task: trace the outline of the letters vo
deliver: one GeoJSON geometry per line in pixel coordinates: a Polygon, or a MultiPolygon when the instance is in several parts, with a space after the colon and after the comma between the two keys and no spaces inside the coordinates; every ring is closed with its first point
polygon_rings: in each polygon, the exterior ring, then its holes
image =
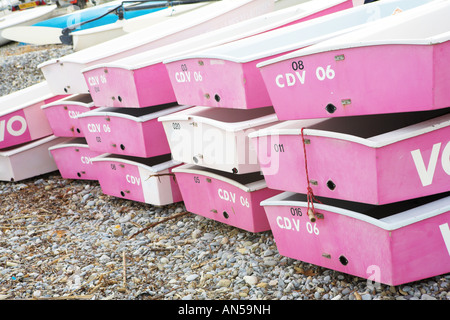
{"type": "Polygon", "coordinates": [[[19,136],[26,132],[27,126],[26,120],[21,116],[17,115],[16,115],[6,120],[1,120],[0,123],[0,142],[4,141],[5,139],[5,133],[6,133],[12,136],[19,136]]]}
{"type": "Polygon", "coordinates": [[[441,158],[440,164],[447,175],[450,175],[450,140],[442,149],[442,154],[441,151],[442,143],[437,143],[433,145],[429,161],[427,166],[426,166],[423,158],[420,149],[418,149],[411,151],[411,154],[421,182],[423,186],[431,185],[433,181],[435,170],[439,162],[439,155],[441,152],[441,158]]]}

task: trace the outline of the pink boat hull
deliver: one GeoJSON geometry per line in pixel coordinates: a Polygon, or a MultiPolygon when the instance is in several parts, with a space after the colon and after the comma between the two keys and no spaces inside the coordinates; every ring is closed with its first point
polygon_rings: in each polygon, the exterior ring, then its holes
{"type": "Polygon", "coordinates": [[[61,144],[48,149],[49,150],[56,164],[61,175],[65,179],[97,180],[97,172],[93,166],[92,159],[101,154],[100,152],[92,151],[84,140],[85,139],[74,139],[61,144]]]}
{"type": "MultiPolygon", "coordinates": [[[[276,54],[271,56],[242,63],[235,62],[227,60],[212,58],[204,58],[182,59],[172,62],[166,64],[172,86],[174,90],[178,103],[214,107],[232,108],[241,109],[250,109],[262,107],[273,106],[260,73],[256,65],[262,61],[279,56],[281,54],[276,54]]],[[[354,3],[347,1],[315,13],[291,23],[271,30],[273,30],[310,20],[347,9],[352,8],[354,3]]]]}
{"type": "Polygon", "coordinates": [[[0,116],[0,150],[9,147],[36,140],[53,134],[52,130],[46,117],[41,108],[42,105],[55,101],[64,97],[64,96],[59,95],[51,97],[48,97],[40,101],[36,101],[18,110],[1,115],[0,116]]]}
{"type": "Polygon", "coordinates": [[[239,109],[250,109],[271,106],[272,104],[268,93],[265,88],[263,80],[256,64],[263,60],[257,60],[244,63],[238,63],[220,59],[201,58],[197,59],[186,59],[166,64],[166,65],[177,100],[181,104],[188,104],[212,107],[217,107],[239,109]],[[252,79],[248,82],[246,79],[252,79]]]}
{"type": "Polygon", "coordinates": [[[96,104],[105,107],[123,107],[140,108],[176,102],[176,98],[165,67],[161,62],[144,68],[134,70],[112,67],[102,67],[90,70],[83,73],[91,95],[96,104]]]}
{"type": "MultiPolygon", "coordinates": [[[[370,280],[374,283],[382,283],[394,286],[450,272],[450,234],[448,223],[450,218],[449,203],[450,198],[447,194],[441,207],[446,206],[442,213],[410,223],[410,215],[404,215],[395,228],[386,228],[364,219],[364,214],[352,215],[338,211],[333,205],[322,206],[315,204],[315,210],[318,217],[315,222],[311,222],[305,213],[307,208],[306,202],[300,201],[286,200],[292,193],[286,192],[280,201],[273,201],[275,198],[268,199],[262,203],[265,209],[278,250],[281,255],[370,280]]],[[[405,204],[405,210],[410,208],[405,204]]],[[[400,211],[399,215],[406,212],[400,211]]]]}
{"type": "MultiPolygon", "coordinates": [[[[107,67],[101,66],[83,72],[84,77],[88,86],[90,92],[96,104],[106,107],[146,107],[161,104],[169,103],[177,101],[167,70],[163,63],[159,62],[154,64],[134,69],[128,69],[111,66],[107,67]]],[[[353,7],[352,1],[345,1],[329,8],[321,10],[308,16],[291,21],[277,27],[265,30],[264,32],[295,24],[300,22],[305,21],[331,13],[353,7]]],[[[244,32],[245,37],[251,35],[244,32]]],[[[232,41],[225,38],[224,42],[232,41]]],[[[201,103],[195,103],[198,105],[206,105],[201,103]]],[[[232,40],[238,40],[237,36],[232,40]]],[[[215,39],[210,39],[210,43],[215,39]]],[[[207,47],[207,43],[203,46],[207,47]]]]}
{"type": "Polygon", "coordinates": [[[261,67],[260,70],[275,110],[280,120],[285,120],[363,115],[386,113],[422,111],[444,108],[450,106],[450,93],[447,89],[450,85],[450,76],[446,71],[445,61],[450,51],[450,41],[432,45],[378,45],[327,51],[282,61],[261,67]],[[292,65],[301,61],[304,70],[293,70],[292,65]]]}
{"type": "MultiPolygon", "coordinates": [[[[78,115],[97,108],[93,105],[88,103],[79,103],[64,99],[60,99],[59,101],[48,104],[41,107],[44,111],[54,135],[62,137],[84,137],[84,133],[82,131],[77,117],[78,115]]],[[[79,95],[81,99],[86,99],[88,95],[79,95]]]]}
{"type": "MultiPolygon", "coordinates": [[[[187,210],[194,213],[213,220],[245,230],[252,232],[260,232],[269,230],[270,228],[268,221],[263,208],[258,204],[263,200],[276,194],[280,193],[280,191],[272,190],[265,187],[254,191],[246,191],[226,181],[219,179],[206,170],[199,170],[195,173],[189,172],[181,172],[183,165],[174,170],[183,198],[187,210]]],[[[230,178],[230,174],[223,175],[230,178]]]]}
{"type": "Polygon", "coordinates": [[[243,20],[247,18],[270,12],[274,6],[273,1],[257,0],[246,2],[229,2],[222,5],[219,1],[217,5],[196,9],[183,16],[178,16],[127,34],[119,38],[112,39],[100,44],[60,58],[49,61],[39,65],[53,92],[70,93],[88,93],[88,88],[82,73],[83,69],[97,64],[120,59],[177,42],[203,33],[207,30],[214,30],[243,20]]]}
{"type": "MultiPolygon", "coordinates": [[[[307,193],[307,173],[314,195],[372,204],[385,204],[443,192],[450,190],[450,142],[447,138],[450,136],[449,113],[434,122],[429,122],[427,127],[432,128],[446,122],[438,129],[404,139],[378,146],[367,144],[349,139],[343,139],[338,135],[323,135],[309,131],[305,125],[306,157],[303,147],[303,140],[300,132],[302,121],[298,121],[297,134],[275,134],[251,136],[252,143],[256,144],[257,156],[268,187],[278,190],[307,193]]],[[[340,124],[350,127],[352,121],[360,121],[355,118],[340,124]]],[[[366,118],[376,124],[376,118],[366,118]]],[[[385,124],[386,117],[378,119],[385,124]]]]}
{"type": "MultiPolygon", "coordinates": [[[[93,160],[94,166],[98,173],[98,180],[101,186],[103,193],[120,198],[156,205],[165,205],[182,201],[182,199],[178,184],[171,169],[180,164],[173,164],[166,169],[154,172],[149,168],[142,165],[142,160],[130,157],[126,158],[109,155],[102,159],[99,157],[93,160]]],[[[170,155],[163,156],[146,159],[157,163],[165,161],[170,161],[170,155]]]]}
{"type": "MultiPolygon", "coordinates": [[[[124,117],[119,108],[113,108],[118,112],[102,109],[91,111],[78,117],[81,127],[89,146],[92,150],[122,155],[126,155],[140,157],[151,157],[160,155],[170,153],[170,148],[162,123],[158,122],[157,117],[152,117],[147,120],[140,121],[139,117],[124,117]]],[[[172,110],[171,107],[166,110],[172,110]]],[[[174,110],[178,110],[175,106],[174,110]]],[[[144,112],[144,109],[139,109],[144,112]]]]}

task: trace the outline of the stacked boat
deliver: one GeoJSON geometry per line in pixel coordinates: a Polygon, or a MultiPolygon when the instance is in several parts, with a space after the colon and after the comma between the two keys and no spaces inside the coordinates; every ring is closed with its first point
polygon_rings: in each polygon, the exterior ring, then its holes
{"type": "Polygon", "coordinates": [[[55,95],[50,91],[46,81],[37,84],[5,96],[0,97],[0,180],[5,181],[18,181],[53,171],[57,170],[56,164],[51,158],[48,153],[48,148],[55,144],[60,143],[62,139],[55,136],[45,116],[41,111],[40,107],[45,104],[60,99],[64,95],[55,95]]]}
{"type": "MultiPolygon", "coordinates": [[[[290,257],[385,284],[396,285],[450,272],[450,233],[448,224],[450,212],[450,123],[448,87],[449,83],[448,64],[450,28],[447,17],[450,12],[450,2],[445,1],[381,1],[339,12],[264,34],[165,60],[177,101],[216,109],[221,119],[233,118],[236,111],[245,112],[273,107],[278,121],[257,128],[259,117],[255,117],[255,130],[247,136],[254,147],[266,187],[280,192],[261,202],[281,255],[290,257]]],[[[216,195],[205,189],[200,196],[196,185],[214,183],[218,172],[211,178],[192,165],[184,165],[173,169],[180,183],[185,179],[192,182],[185,190],[184,202],[195,196],[196,211],[200,202],[216,195]]],[[[181,148],[186,146],[185,138],[194,135],[184,128],[201,126],[197,115],[211,112],[197,108],[184,111],[177,120],[173,114],[166,118],[181,148]],[[175,131],[183,128],[185,133],[176,136],[175,131]]],[[[238,202],[238,193],[230,192],[221,184],[217,192],[221,200],[238,202]]],[[[207,145],[202,153],[197,151],[193,158],[196,163],[203,165],[207,155],[207,145]]],[[[208,136],[218,144],[226,140],[214,132],[208,136]]],[[[214,118],[201,124],[209,129],[214,118]]]]}
{"type": "MultiPolygon", "coordinates": [[[[47,148],[64,178],[98,180],[104,193],[125,199],[158,205],[184,201],[187,211],[251,232],[272,231],[280,254],[293,258],[382,283],[396,285],[450,272],[450,145],[449,74],[448,69],[450,0],[385,0],[357,6],[348,0],[314,0],[299,4],[288,0],[260,0],[225,0],[204,5],[173,18],[40,65],[46,80],[41,86],[33,115],[46,116],[37,127],[26,116],[25,107],[35,103],[29,93],[16,93],[29,98],[0,118],[2,148],[48,136],[64,140],[47,148]]],[[[13,97],[0,98],[7,104],[13,97]]]]}
{"type": "Polygon", "coordinates": [[[110,1],[105,3],[80,10],[71,11],[65,14],[33,24],[33,25],[10,27],[3,31],[2,35],[10,40],[30,44],[40,45],[49,44],[60,44],[62,43],[72,45],[74,51],[78,51],[88,47],[120,36],[140,28],[166,20],[169,17],[177,16],[187,11],[193,10],[201,6],[207,5],[209,0],[190,0],[188,4],[172,6],[173,1],[152,1],[149,5],[149,2],[131,1],[110,1]]]}
{"type": "Polygon", "coordinates": [[[282,122],[252,135],[268,186],[286,191],[263,202],[280,254],[386,284],[396,285],[450,272],[450,233],[449,228],[450,206],[450,97],[446,88],[450,83],[446,61],[450,51],[448,15],[450,11],[450,3],[446,1],[436,1],[368,25],[364,28],[258,64],[262,76],[277,115],[282,122]]]}
{"type": "MultiPolygon", "coordinates": [[[[241,101],[236,102],[244,109],[236,108],[233,103],[224,102],[219,109],[214,105],[205,104],[188,96],[182,103],[196,106],[192,108],[158,118],[164,125],[173,158],[184,163],[173,170],[178,181],[185,205],[189,211],[220,222],[252,232],[261,232],[271,229],[260,201],[281,192],[267,187],[254,149],[249,140],[249,133],[259,130],[279,121],[271,105],[247,111],[241,101]]],[[[208,95],[193,87],[197,84],[213,84],[223,87],[232,81],[225,76],[230,70],[217,77],[206,77],[208,65],[216,66],[214,63],[195,61],[192,65],[185,62],[174,61],[188,54],[196,55],[202,49],[206,50],[237,43],[244,43],[258,37],[292,27],[296,29],[306,21],[350,8],[353,4],[348,1],[314,1],[297,6],[305,11],[289,20],[279,20],[276,25],[265,24],[266,29],[263,33],[259,25],[255,33],[248,23],[244,29],[248,32],[240,35],[241,39],[226,37],[219,44],[217,35],[210,41],[214,46],[197,45],[195,51],[181,53],[179,51],[170,67],[166,56],[165,64],[174,94],[172,98],[180,103],[176,82],[184,83],[187,90],[203,96],[208,95]],[[252,29],[253,35],[247,34],[252,29]]],[[[235,101],[239,99],[239,92],[234,92],[235,101]]],[[[290,8],[284,14],[293,12],[290,8]]],[[[230,34],[236,34],[236,27],[230,34]]],[[[147,63],[146,67],[153,64],[147,63]]]]}
{"type": "MultiPolygon", "coordinates": [[[[63,68],[56,75],[52,72],[48,73],[46,79],[53,84],[53,91],[72,92],[70,96],[65,99],[42,106],[56,134],[67,137],[72,136],[74,140],[61,144],[50,149],[57,163],[63,177],[75,179],[94,179],[98,180],[104,193],[126,199],[158,205],[165,205],[183,200],[175,176],[172,171],[180,162],[172,158],[169,144],[162,124],[157,118],[190,108],[190,105],[180,105],[173,99],[160,100],[156,95],[140,102],[129,98],[135,89],[148,90],[148,78],[164,78],[160,70],[166,72],[164,65],[156,71],[152,70],[133,81],[133,74],[116,73],[114,69],[106,68],[103,64],[117,57],[134,62],[138,53],[134,47],[117,47],[115,52],[105,51],[113,44],[109,42],[92,47],[101,59],[92,60],[93,56],[85,51],[66,56],[51,65],[63,68]],[[68,61],[78,59],[90,59],[93,71],[89,72],[83,70],[84,64],[78,64],[79,73],[73,73],[73,69],[67,67],[68,61]],[[82,85],[68,85],[61,89],[58,79],[62,78],[82,85]],[[101,99],[107,93],[108,99],[101,99]],[[111,97],[107,92],[115,92],[111,97]]],[[[188,41],[206,27],[213,30],[242,22],[253,16],[257,17],[273,10],[273,0],[240,0],[207,4],[208,12],[203,5],[199,11],[188,12],[182,16],[170,18],[177,27],[165,32],[167,37],[163,39],[151,31],[156,28],[163,31],[167,21],[147,27],[146,39],[134,32],[134,41],[139,41],[148,45],[148,52],[163,59],[162,52],[168,52],[179,40],[188,41]],[[159,40],[168,41],[168,48],[154,42],[159,40]],[[227,14],[233,14],[233,20],[222,21],[227,14]],[[192,28],[185,28],[188,20],[192,28]]],[[[160,83],[157,89],[164,95],[171,82],[160,83]]],[[[259,25],[265,20],[263,16],[259,21],[259,25]]],[[[125,41],[122,36],[121,43],[125,41]]]]}
{"type": "MultiPolygon", "coordinates": [[[[165,46],[154,43],[160,37],[147,31],[148,39],[137,39],[148,44],[150,50],[142,52],[134,48],[116,48],[116,52],[105,55],[107,47],[111,47],[111,43],[100,44],[92,48],[103,58],[92,60],[93,56],[84,51],[64,57],[53,63],[43,63],[42,69],[64,66],[57,74],[52,71],[46,74],[46,79],[53,84],[53,91],[73,94],[66,99],[42,107],[56,130],[61,129],[60,135],[77,137],[76,141],[59,145],[51,149],[64,177],[98,179],[104,193],[123,198],[158,205],[163,205],[184,200],[178,188],[179,181],[171,170],[181,164],[180,158],[174,155],[163,124],[159,119],[192,108],[190,104],[178,105],[162,59],[172,55],[233,41],[272,29],[310,19],[316,16],[352,7],[351,1],[343,0],[329,2],[323,1],[294,6],[296,1],[284,0],[277,2],[275,8],[272,0],[241,0],[209,4],[208,17],[204,11],[189,12],[180,17],[180,22],[175,24],[185,28],[172,29],[174,40],[165,46]],[[215,30],[205,33],[195,25],[186,29],[186,21],[194,21],[215,30]],[[81,61],[87,58],[91,63],[77,63],[80,73],[72,74],[71,61],[81,61]],[[222,21],[224,13],[233,12],[233,20],[222,21]],[[62,86],[58,79],[80,84],[62,86]],[[82,148],[79,134],[84,139],[82,148]]],[[[260,117],[263,124],[276,121],[272,107],[267,110],[253,112],[254,116],[260,117]]],[[[256,156],[253,152],[250,165],[258,180],[262,178],[256,165],[256,156]]],[[[246,163],[239,163],[242,159],[235,157],[230,171],[243,168],[246,163]]],[[[268,223],[261,207],[257,205],[265,222],[262,230],[268,230],[268,223]]],[[[249,122],[249,115],[241,114],[241,123],[249,122]]],[[[258,203],[272,194],[258,198],[258,203]]],[[[249,200],[243,199],[244,203],[249,207],[249,200]]],[[[153,30],[155,25],[146,28],[153,30]]]]}

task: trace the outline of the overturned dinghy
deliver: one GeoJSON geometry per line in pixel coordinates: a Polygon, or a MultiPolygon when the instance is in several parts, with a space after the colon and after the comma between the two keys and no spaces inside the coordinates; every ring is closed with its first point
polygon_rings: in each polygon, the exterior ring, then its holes
{"type": "Polygon", "coordinates": [[[364,28],[258,64],[275,109],[281,120],[362,115],[384,113],[422,111],[448,107],[450,103],[450,75],[448,71],[448,57],[450,53],[450,3],[446,1],[434,1],[428,4],[370,24],[364,28]],[[293,70],[293,65],[302,64],[302,70],[293,70]]]}
{"type": "Polygon", "coordinates": [[[285,121],[248,135],[256,145],[258,160],[269,188],[307,194],[309,186],[315,195],[370,204],[385,204],[443,192],[450,191],[450,109],[423,112],[319,119],[285,121]]]}
{"type": "Polygon", "coordinates": [[[68,138],[62,138],[52,135],[29,142],[13,147],[7,148],[0,150],[0,181],[18,181],[34,177],[43,174],[59,170],[49,152],[48,149],[57,144],[64,142],[68,138]]]}
{"type": "Polygon", "coordinates": [[[192,11],[179,16],[176,15],[162,22],[146,27],[142,29],[79,51],[57,59],[52,59],[39,65],[53,93],[88,93],[88,89],[81,70],[89,66],[102,62],[114,60],[156,48],[200,34],[207,30],[214,30],[272,10],[273,6],[273,0],[228,0],[226,1],[214,1],[192,11]]]}
{"type": "Polygon", "coordinates": [[[78,115],[97,108],[94,104],[89,94],[75,94],[41,106],[41,108],[44,112],[47,118],[54,135],[64,137],[84,137],[84,133],[81,131],[81,127],[78,119],[78,115]]]}
{"type": "Polygon", "coordinates": [[[163,124],[173,159],[186,163],[193,164],[227,172],[240,174],[260,171],[255,149],[249,140],[248,135],[253,132],[271,125],[278,121],[272,107],[249,110],[233,110],[204,107],[194,107],[158,118],[163,124]]]}
{"type": "MultiPolygon", "coordinates": [[[[406,10],[431,2],[430,0],[406,1],[388,0],[355,7],[326,15],[321,17],[225,44],[164,60],[178,103],[216,107],[249,109],[260,107],[273,106],[259,70],[256,66],[260,62],[299,49],[362,27],[369,21],[383,18],[392,15],[399,8],[406,10]],[[186,73],[191,74],[191,81],[187,79],[186,73]]],[[[297,69],[302,69],[302,65],[293,65],[297,69]]]]}
{"type": "Polygon", "coordinates": [[[198,166],[185,164],[173,169],[187,210],[198,215],[242,229],[252,232],[260,232],[269,230],[270,228],[268,221],[263,209],[260,205],[261,201],[281,192],[267,188],[263,177],[259,172],[239,175],[219,171],[198,166]]]}
{"type": "Polygon", "coordinates": [[[51,135],[53,132],[44,113],[41,109],[42,105],[52,102],[65,97],[65,95],[54,95],[50,91],[46,81],[42,82],[4,96],[0,97],[0,149],[21,144],[27,142],[51,135]]]}
{"type": "Polygon", "coordinates": [[[147,158],[142,158],[108,154],[104,154],[93,159],[92,162],[98,175],[98,180],[102,189],[103,193],[120,198],[161,206],[178,202],[182,200],[177,181],[172,171],[174,167],[181,164],[171,159],[170,154],[147,158]]]}
{"type": "MultiPolygon", "coordinates": [[[[336,11],[351,7],[351,0],[323,0],[309,1],[300,4],[294,0],[277,0],[275,4],[274,11],[215,30],[203,33],[194,37],[190,38],[121,59],[97,64],[82,70],[85,79],[91,95],[96,104],[105,107],[145,107],[177,101],[165,65],[162,63],[164,59],[211,47],[243,38],[310,19],[336,11]]],[[[192,78],[193,82],[195,74],[190,74],[190,70],[184,70],[180,65],[179,74],[187,79],[192,78]]]]}
{"type": "Polygon", "coordinates": [[[260,202],[267,215],[278,250],[281,255],[360,277],[376,282],[394,286],[448,273],[450,269],[450,232],[449,228],[450,210],[450,192],[430,196],[381,206],[377,206],[325,198],[319,198],[321,203],[314,204],[317,219],[312,223],[306,213],[309,207],[305,194],[285,192],[260,202]]]}
{"type": "Polygon", "coordinates": [[[162,123],[158,122],[158,118],[165,115],[191,107],[174,104],[147,108],[100,108],[78,115],[78,119],[83,133],[89,146],[92,150],[101,152],[140,157],[150,157],[170,153],[170,149],[162,123]]]}
{"type": "Polygon", "coordinates": [[[53,158],[60,173],[62,178],[66,179],[97,180],[97,172],[93,166],[92,159],[102,154],[101,152],[94,151],[90,149],[85,139],[83,138],[75,138],[73,139],[69,139],[63,142],[49,148],[49,151],[53,158]]]}

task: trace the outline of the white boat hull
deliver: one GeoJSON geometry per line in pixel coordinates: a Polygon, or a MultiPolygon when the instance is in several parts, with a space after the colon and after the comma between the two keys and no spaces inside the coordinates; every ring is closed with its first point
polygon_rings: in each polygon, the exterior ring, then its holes
{"type": "Polygon", "coordinates": [[[56,8],[56,5],[52,5],[50,6],[43,6],[22,11],[14,12],[10,14],[0,17],[0,46],[5,44],[11,41],[11,40],[3,35],[4,31],[11,27],[25,26],[29,26],[40,21],[50,18],[56,8]]]}
{"type": "Polygon", "coordinates": [[[88,88],[81,70],[92,65],[122,58],[188,38],[202,33],[206,30],[213,30],[271,11],[274,5],[273,0],[228,0],[211,3],[188,13],[143,29],[105,42],[60,58],[50,60],[38,66],[41,70],[54,93],[60,92],[73,94],[78,93],[88,93],[88,88]]]}
{"type": "Polygon", "coordinates": [[[3,149],[0,153],[0,181],[18,181],[34,177],[43,174],[58,170],[55,162],[48,151],[49,148],[57,144],[64,142],[66,138],[57,137],[53,135],[31,142],[22,145],[14,148],[3,149]]]}

